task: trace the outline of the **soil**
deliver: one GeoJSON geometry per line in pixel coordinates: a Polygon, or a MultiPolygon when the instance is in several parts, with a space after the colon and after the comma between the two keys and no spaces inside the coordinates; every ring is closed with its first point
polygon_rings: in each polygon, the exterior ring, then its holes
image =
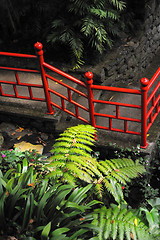
{"type": "Polygon", "coordinates": [[[23,126],[19,126],[9,123],[1,123],[0,125],[2,136],[3,134],[4,142],[1,148],[1,151],[14,148],[14,144],[15,144],[19,143],[23,141],[28,142],[32,144],[37,145],[41,144],[44,148],[43,150],[43,154],[49,154],[50,150],[51,150],[56,138],[57,138],[58,135],[54,135],[49,133],[45,133],[35,130],[37,129],[24,128],[23,126]],[[20,132],[19,133],[19,129],[23,128],[21,129],[24,129],[20,132]]]}

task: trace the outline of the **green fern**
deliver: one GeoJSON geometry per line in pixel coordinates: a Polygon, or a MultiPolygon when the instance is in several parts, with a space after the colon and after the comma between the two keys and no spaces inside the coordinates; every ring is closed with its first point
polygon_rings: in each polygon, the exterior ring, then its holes
{"type": "Polygon", "coordinates": [[[122,240],[126,239],[129,240],[135,239],[133,240],[140,240],[142,239],[149,240],[153,239],[150,233],[149,234],[149,229],[148,227],[141,219],[136,213],[136,211],[127,209],[126,205],[122,207],[115,205],[111,204],[111,208],[107,209],[104,205],[102,208],[98,209],[95,210],[93,215],[95,219],[91,222],[102,230],[99,232],[97,240],[113,239],[113,240],[117,239],[122,240]]]}
{"type": "Polygon", "coordinates": [[[79,125],[67,129],[56,141],[51,151],[53,155],[49,160],[50,163],[46,166],[52,171],[47,175],[48,179],[52,177],[71,184],[76,185],[80,180],[86,183],[92,183],[98,196],[102,198],[104,190],[106,189],[108,193],[112,195],[119,204],[124,198],[123,196],[122,185],[126,185],[132,179],[137,177],[145,171],[143,166],[138,163],[140,162],[135,162],[131,159],[124,159],[100,160],[98,161],[96,158],[92,157],[92,147],[95,141],[95,135],[96,131],[92,126],[88,125],[79,125]]]}

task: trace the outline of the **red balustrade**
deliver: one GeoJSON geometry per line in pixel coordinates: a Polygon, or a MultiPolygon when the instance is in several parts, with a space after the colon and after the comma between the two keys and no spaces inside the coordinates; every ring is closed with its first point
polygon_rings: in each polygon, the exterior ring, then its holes
{"type": "MultiPolygon", "coordinates": [[[[97,128],[114,131],[132,134],[139,135],[142,133],[134,131],[129,131],[127,128],[127,123],[128,121],[135,122],[141,122],[141,119],[138,119],[131,117],[120,116],[119,112],[121,107],[125,107],[127,112],[127,108],[130,109],[130,108],[141,109],[141,105],[138,105],[125,103],[100,100],[100,99],[98,100],[93,100],[94,103],[99,103],[103,104],[112,105],[116,106],[115,115],[101,113],[95,112],[94,115],[97,116],[107,118],[109,118],[109,127],[107,127],[96,125],[94,126],[97,128]],[[112,125],[112,121],[113,119],[122,120],[124,121],[124,129],[113,128],[112,125]]],[[[100,90],[112,92],[117,92],[130,94],[141,95],[141,91],[139,90],[129,89],[125,88],[109,87],[105,86],[93,85],[91,89],[100,90]]]]}
{"type": "Polygon", "coordinates": [[[90,71],[85,74],[85,82],[81,81],[58,69],[44,62],[42,44],[38,42],[34,45],[35,49],[36,55],[32,55],[13,53],[0,52],[0,56],[7,56],[20,58],[39,59],[39,63],[40,71],[36,69],[31,69],[11,67],[4,67],[0,66],[0,69],[12,71],[14,72],[16,81],[10,81],[0,80],[0,90],[1,96],[19,98],[40,101],[46,101],[48,110],[48,114],[55,114],[55,107],[79,119],[88,124],[100,129],[125,133],[139,135],[141,136],[141,148],[147,148],[147,133],[158,114],[160,110],[159,102],[160,98],[159,90],[160,84],[159,78],[160,72],[160,67],[151,80],[144,78],[141,79],[141,89],[139,90],[134,89],[113,87],[94,85],[93,82],[93,75],[90,71]],[[141,96],[141,101],[139,104],[121,102],[114,101],[103,99],[94,96],[94,92],[99,92],[104,94],[108,93],[130,94],[136,97],[141,96]],[[19,72],[34,73],[41,74],[42,84],[30,83],[23,83],[20,81],[19,72]],[[132,112],[132,109],[136,109],[141,112],[140,117],[132,116],[127,117],[120,114],[124,107],[126,112],[132,112]],[[33,96],[32,88],[40,88],[44,90],[45,98],[33,96]],[[106,113],[98,110],[98,105],[113,107],[115,107],[115,111],[111,113],[106,113]],[[29,92],[29,96],[18,95],[17,86],[28,87],[29,92]],[[12,85],[14,90],[14,94],[8,94],[4,93],[2,85],[5,84],[12,85]],[[134,130],[135,129],[129,130],[128,125],[133,123],[142,125],[140,131],[134,130]],[[123,122],[123,128],[114,127],[114,120],[123,122]],[[105,123],[108,123],[108,126],[102,124],[102,121],[97,122],[97,118],[103,119],[105,123]],[[78,99],[74,97],[78,95],[78,99]],[[79,89],[76,89],[78,85],[79,89]]]}
{"type": "Polygon", "coordinates": [[[154,75],[150,81],[149,80],[145,78],[141,79],[142,100],[142,112],[141,137],[142,141],[141,146],[142,148],[146,148],[148,146],[147,141],[147,134],[149,130],[157,116],[160,111],[159,100],[160,102],[160,66],[157,71],[154,75]]]}

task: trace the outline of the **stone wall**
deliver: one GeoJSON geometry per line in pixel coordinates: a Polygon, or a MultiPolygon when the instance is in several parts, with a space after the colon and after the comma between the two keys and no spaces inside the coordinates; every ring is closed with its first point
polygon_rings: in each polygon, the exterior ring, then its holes
{"type": "Polygon", "coordinates": [[[137,32],[137,36],[128,40],[124,38],[122,44],[118,47],[109,53],[103,61],[94,68],[90,70],[97,74],[101,77],[100,81],[101,81],[103,85],[111,85],[117,81],[123,82],[127,81],[131,82],[136,80],[139,81],[143,77],[143,74],[146,69],[151,63],[153,58],[160,49],[160,5],[157,0],[152,0],[146,5],[145,14],[145,20],[143,24],[143,30],[137,32]]]}

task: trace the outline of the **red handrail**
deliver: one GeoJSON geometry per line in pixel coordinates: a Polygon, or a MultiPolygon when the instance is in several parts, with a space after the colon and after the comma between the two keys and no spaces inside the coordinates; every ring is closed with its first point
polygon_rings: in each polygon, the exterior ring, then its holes
{"type": "Polygon", "coordinates": [[[148,87],[148,91],[150,89],[159,76],[160,74],[160,66],[149,82],[148,87]]]}
{"type": "Polygon", "coordinates": [[[24,58],[35,58],[36,60],[37,56],[35,55],[24,54],[16,53],[4,52],[0,52],[0,55],[3,56],[17,57],[24,58]]]}
{"type": "Polygon", "coordinates": [[[44,62],[43,65],[43,66],[56,73],[66,78],[67,78],[72,81],[82,86],[86,87],[86,86],[83,82],[79,80],[74,77],[73,77],[66,73],[48,64],[44,62]]]}
{"type": "Polygon", "coordinates": [[[120,92],[134,94],[139,94],[140,96],[141,92],[140,90],[132,89],[124,88],[116,87],[104,86],[96,85],[92,85],[92,89],[99,90],[103,90],[115,92],[120,92]]]}
{"type": "Polygon", "coordinates": [[[15,71],[26,72],[39,73],[41,72],[37,70],[27,69],[18,68],[8,67],[4,67],[0,66],[0,69],[5,70],[15,71]]]}
{"type": "Polygon", "coordinates": [[[124,88],[105,86],[93,85],[93,75],[90,71],[85,74],[85,83],[76,78],[44,62],[43,53],[43,45],[38,42],[34,45],[35,49],[36,55],[23,54],[15,53],[4,52],[0,52],[0,56],[5,56],[36,59],[39,59],[40,70],[19,68],[13,67],[4,67],[0,66],[0,69],[4,70],[15,71],[16,82],[10,81],[0,80],[0,91],[2,96],[13,97],[31,100],[46,101],[48,109],[48,114],[54,114],[55,110],[52,108],[55,107],[97,128],[107,130],[132,134],[141,135],[141,147],[146,148],[148,144],[147,141],[147,133],[157,116],[160,111],[159,100],[160,102],[160,96],[159,92],[160,84],[160,80],[151,92],[151,88],[153,88],[154,84],[160,75],[160,66],[150,81],[148,79],[144,78],[141,79],[141,89],[134,89],[124,88]],[[105,91],[138,95],[141,96],[141,104],[139,105],[132,103],[126,103],[94,98],[93,91],[98,91],[105,91]],[[18,72],[35,73],[41,73],[42,84],[26,83],[21,83],[19,77],[18,72]],[[121,107],[130,108],[141,109],[141,119],[131,117],[121,116],[120,111],[121,107]],[[116,107],[115,114],[109,114],[98,112],[95,107],[96,104],[102,104],[114,106],[116,107]],[[37,98],[33,97],[32,88],[44,88],[45,98],[37,98]],[[67,96],[60,92],[55,89],[51,88],[48,81],[50,81],[60,85],[67,90],[67,96]],[[25,96],[18,96],[17,86],[21,86],[28,87],[29,93],[29,97],[25,96]],[[8,84],[12,85],[14,90],[14,94],[4,94],[1,84],[8,84]],[[141,131],[134,131],[128,129],[128,122],[133,122],[141,124],[141,131]],[[56,78],[49,74],[46,70],[53,72],[71,81],[71,85],[56,78]],[[124,122],[124,129],[114,128],[112,120],[120,120],[124,122]],[[108,119],[109,122],[109,126],[104,126],[101,124],[96,123],[96,117],[108,119]],[[86,102],[82,103],[79,102],[74,99],[74,94],[78,95],[82,98],[88,101],[88,107],[86,106],[86,102]],[[89,114],[89,119],[86,118],[86,116],[81,116],[80,109],[89,114]],[[76,108],[73,110],[66,107],[65,102],[67,102],[76,108]],[[51,99],[51,95],[59,98],[61,103],[57,103],[54,99],[51,99]],[[73,83],[81,87],[82,90],[76,89],[73,85],[73,83]],[[150,121],[148,124],[148,118],[150,121]],[[150,96],[147,95],[150,93],[150,96]]]}

